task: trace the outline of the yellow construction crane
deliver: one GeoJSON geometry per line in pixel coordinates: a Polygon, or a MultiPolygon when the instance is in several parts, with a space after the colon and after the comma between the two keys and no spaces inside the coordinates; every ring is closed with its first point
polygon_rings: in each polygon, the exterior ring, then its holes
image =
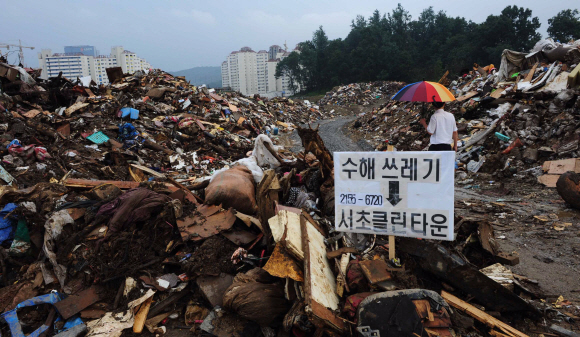
{"type": "Polygon", "coordinates": [[[20,63],[24,65],[24,61],[23,48],[27,48],[33,50],[36,48],[34,47],[23,46],[20,39],[18,45],[12,44],[6,44],[0,43],[0,48],[5,48],[9,50],[11,46],[12,47],[18,47],[19,49],[19,59],[20,63]]]}

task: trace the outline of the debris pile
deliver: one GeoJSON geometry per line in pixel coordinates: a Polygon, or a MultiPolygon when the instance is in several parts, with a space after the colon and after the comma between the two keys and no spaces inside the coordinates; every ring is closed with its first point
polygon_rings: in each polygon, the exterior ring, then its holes
{"type": "Polygon", "coordinates": [[[252,139],[261,134],[274,136],[294,129],[296,125],[321,119],[324,115],[315,108],[287,98],[263,99],[258,96],[250,98],[234,93],[219,94],[204,87],[191,86],[183,77],[176,77],[158,70],[145,74],[141,72],[131,75],[119,74],[120,68],[108,68],[113,85],[106,87],[87,86],[62,77],[57,77],[46,80],[35,79],[21,68],[0,63],[0,77],[2,81],[2,95],[0,99],[2,139],[2,179],[8,183],[16,179],[19,185],[28,187],[42,181],[59,180],[65,173],[69,179],[129,180],[140,181],[137,175],[129,169],[128,162],[146,166],[158,172],[170,171],[178,180],[180,174],[190,173],[204,175],[245,156],[252,148],[252,139]]]}
{"type": "MultiPolygon", "coordinates": [[[[410,239],[397,239],[400,259],[389,256],[395,242],[384,236],[336,233],[334,223],[334,162],[316,129],[297,126],[323,117],[315,107],[285,99],[246,98],[235,93],[218,93],[189,85],[185,80],[161,71],[129,75],[110,70],[111,86],[88,87],[60,77],[42,81],[15,67],[2,65],[19,73],[13,76],[1,72],[2,180],[6,183],[0,186],[0,298],[2,335],[118,336],[135,334],[174,335],[179,330],[218,336],[412,336],[492,335],[526,336],[521,331],[568,331],[572,326],[560,316],[577,317],[580,311],[563,298],[550,303],[534,281],[508,272],[503,266],[518,264],[517,256],[499,250],[492,227],[484,221],[458,216],[456,220],[456,241],[443,243],[410,239]],[[282,130],[289,131],[296,128],[305,151],[293,155],[271,141],[282,130]]],[[[395,91],[401,83],[381,85],[385,92],[395,91]]]]}
{"type": "MultiPolygon", "coordinates": [[[[493,65],[482,67],[475,64],[473,70],[452,81],[444,77],[440,82],[450,82],[449,90],[457,96],[457,101],[447,103],[445,109],[455,114],[460,136],[458,147],[458,168],[463,171],[491,173],[500,178],[517,174],[522,177],[542,175],[541,164],[545,161],[580,156],[579,142],[580,102],[577,98],[580,93],[580,52],[578,41],[570,45],[560,45],[550,40],[540,41],[530,54],[504,51],[499,72],[493,65]],[[563,50],[557,55],[553,54],[552,50],[563,50]]],[[[419,118],[426,117],[428,111],[433,112],[430,104],[411,102],[388,101],[368,113],[360,116],[350,127],[378,150],[385,150],[390,144],[400,151],[424,151],[429,145],[429,136],[418,122],[419,118]]]]}
{"type": "Polygon", "coordinates": [[[378,82],[362,83],[355,83],[343,86],[336,87],[331,91],[327,92],[324,97],[319,100],[318,104],[321,106],[330,105],[343,106],[360,105],[365,106],[384,98],[388,98],[398,91],[403,86],[403,82],[394,82],[376,81],[378,82]]]}

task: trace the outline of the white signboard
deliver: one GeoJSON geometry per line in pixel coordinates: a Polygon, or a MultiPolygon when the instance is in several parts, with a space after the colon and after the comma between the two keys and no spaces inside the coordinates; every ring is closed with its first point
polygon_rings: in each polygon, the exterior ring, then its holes
{"type": "Polygon", "coordinates": [[[335,227],[337,231],[422,238],[429,239],[454,240],[454,181],[455,151],[427,152],[334,152],[335,194],[335,227]]]}

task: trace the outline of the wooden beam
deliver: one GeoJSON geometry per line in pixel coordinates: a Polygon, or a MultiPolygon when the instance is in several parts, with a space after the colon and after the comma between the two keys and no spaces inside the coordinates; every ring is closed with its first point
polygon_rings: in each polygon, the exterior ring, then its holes
{"type": "MultiPolygon", "coordinates": [[[[388,235],[389,247],[389,260],[391,261],[396,258],[395,241],[395,236],[391,235],[389,237],[388,235]]],[[[390,145],[388,145],[387,150],[387,152],[391,152],[395,151],[395,150],[394,146],[390,145]]],[[[445,76],[446,76],[448,72],[447,72],[445,76]]]]}
{"type": "Polygon", "coordinates": [[[389,245],[389,260],[392,260],[396,258],[395,249],[395,236],[391,235],[389,237],[388,235],[389,245]]]}
{"type": "Polygon", "coordinates": [[[500,332],[509,336],[520,337],[529,337],[527,335],[501,321],[490,315],[478,309],[464,301],[445,291],[442,291],[441,294],[444,299],[452,306],[465,313],[469,315],[493,329],[496,328],[500,330],[500,332]]]}
{"type": "Polygon", "coordinates": [[[95,187],[102,184],[111,184],[116,186],[122,189],[128,189],[137,188],[140,183],[132,181],[125,181],[103,180],[99,180],[77,179],[69,179],[64,180],[64,185],[68,187],[90,188],[95,187]]]}
{"type": "Polygon", "coordinates": [[[535,71],[539,63],[534,64],[534,65],[526,76],[524,80],[524,82],[530,82],[533,78],[534,73],[535,75],[535,71]]]}
{"type": "Polygon", "coordinates": [[[153,296],[151,296],[141,305],[136,315],[135,314],[135,319],[133,327],[133,332],[136,333],[141,333],[143,330],[147,316],[150,310],[151,305],[153,300],[153,296]]]}

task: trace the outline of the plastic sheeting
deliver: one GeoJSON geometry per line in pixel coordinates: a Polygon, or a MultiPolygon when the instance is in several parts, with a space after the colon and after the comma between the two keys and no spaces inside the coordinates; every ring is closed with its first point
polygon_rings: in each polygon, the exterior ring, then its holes
{"type": "Polygon", "coordinates": [[[66,224],[73,224],[74,220],[70,215],[67,210],[61,210],[52,214],[45,224],[45,230],[43,250],[47,256],[53,267],[55,273],[59,281],[60,284],[64,289],[66,277],[66,267],[58,264],[54,251],[55,245],[55,240],[59,237],[62,232],[63,228],[66,224]]]}
{"type": "Polygon", "coordinates": [[[269,137],[265,135],[261,134],[255,140],[253,155],[257,158],[257,163],[260,167],[269,166],[269,168],[276,168],[280,166],[280,162],[270,153],[264,144],[269,143],[276,152],[280,147],[274,145],[269,137]]]}
{"type": "Polygon", "coordinates": [[[542,51],[542,52],[551,50],[556,48],[559,45],[551,38],[546,38],[548,39],[541,40],[537,42],[530,52],[535,52],[542,51]]]}
{"type": "Polygon", "coordinates": [[[501,63],[498,75],[495,80],[495,83],[498,83],[508,78],[512,74],[516,72],[521,70],[521,67],[527,53],[518,52],[505,49],[502,53],[501,63]]]}
{"type": "Polygon", "coordinates": [[[14,237],[14,231],[15,231],[14,227],[15,221],[9,217],[6,217],[8,214],[18,207],[15,203],[8,203],[0,212],[0,244],[4,243],[5,241],[10,240],[14,237]]]}
{"type": "MultiPolygon", "coordinates": [[[[54,304],[62,300],[65,297],[58,292],[54,291],[48,294],[35,297],[24,301],[18,304],[13,310],[3,313],[1,317],[8,323],[12,336],[19,337],[25,337],[20,323],[17,316],[17,310],[22,308],[36,306],[44,304],[54,304]]],[[[83,327],[84,325],[83,321],[78,316],[74,316],[65,321],[64,327],[62,325],[63,330],[67,330],[77,326],[83,327]]],[[[48,325],[42,324],[37,330],[25,336],[31,337],[36,337],[49,329],[48,325]]],[[[56,321],[57,323],[63,320],[59,315],[56,321]]],[[[59,332],[59,330],[55,328],[55,331],[59,332]]]]}

